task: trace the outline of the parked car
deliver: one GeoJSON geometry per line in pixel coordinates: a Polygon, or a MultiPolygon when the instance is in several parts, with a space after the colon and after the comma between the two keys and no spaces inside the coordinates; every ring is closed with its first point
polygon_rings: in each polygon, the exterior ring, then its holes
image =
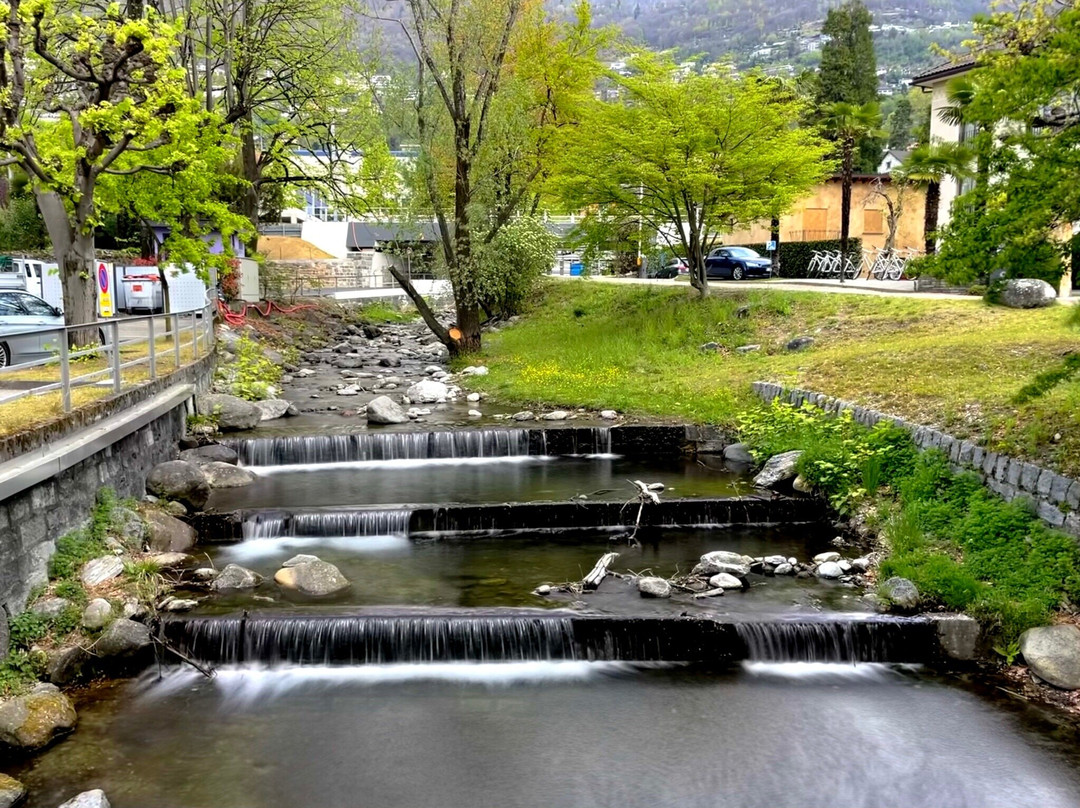
{"type": "Polygon", "coordinates": [[[25,292],[2,290],[0,294],[0,367],[30,362],[49,357],[56,351],[59,335],[53,330],[65,325],[63,313],[41,298],[25,292]]]}
{"type": "Polygon", "coordinates": [[[771,274],[771,259],[760,255],[752,249],[745,247],[731,246],[717,248],[711,251],[705,260],[706,274],[708,278],[714,278],[740,280],[745,278],[756,277],[768,278],[771,274]]]}
{"type": "Polygon", "coordinates": [[[669,279],[674,278],[681,274],[685,274],[689,272],[689,266],[685,259],[679,258],[674,258],[669,261],[655,270],[648,273],[648,277],[669,279]]]}

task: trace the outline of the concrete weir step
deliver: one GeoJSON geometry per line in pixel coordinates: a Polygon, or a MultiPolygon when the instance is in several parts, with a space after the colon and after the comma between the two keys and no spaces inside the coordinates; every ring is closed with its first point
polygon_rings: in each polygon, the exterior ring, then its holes
{"type": "MultiPolygon", "coordinates": [[[[195,526],[202,542],[234,542],[249,537],[253,524],[272,525],[277,535],[364,535],[368,525],[385,533],[385,525],[395,525],[395,531],[417,539],[522,532],[542,532],[622,527],[632,525],[638,509],[617,501],[565,501],[550,502],[425,505],[355,509],[287,510],[260,509],[201,514],[194,518],[195,526]],[[320,522],[325,524],[325,534],[316,529],[320,522]]],[[[825,506],[819,500],[764,495],[714,498],[671,498],[643,508],[640,522],[645,528],[740,525],[807,524],[821,522],[827,515],[825,506]]],[[[261,537],[272,537],[264,528],[261,537]]]]}
{"type": "Polygon", "coordinates": [[[939,663],[972,658],[945,638],[956,631],[940,618],[879,616],[801,616],[763,621],[679,616],[663,617],[584,615],[562,611],[384,609],[345,613],[175,618],[161,624],[165,640],[189,657],[210,664],[300,665],[555,660],[721,663],[743,660],[821,662],[939,663]]]}

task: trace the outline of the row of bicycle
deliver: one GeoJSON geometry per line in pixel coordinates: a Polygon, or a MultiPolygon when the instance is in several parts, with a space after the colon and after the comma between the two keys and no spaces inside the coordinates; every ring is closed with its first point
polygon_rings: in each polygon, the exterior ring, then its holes
{"type": "Polygon", "coordinates": [[[859,277],[881,280],[899,280],[904,276],[908,262],[918,255],[919,251],[914,249],[900,250],[887,250],[883,248],[871,249],[862,252],[861,261],[855,261],[850,254],[843,256],[840,250],[813,251],[806,277],[840,278],[842,272],[844,278],[851,279],[859,277]]]}

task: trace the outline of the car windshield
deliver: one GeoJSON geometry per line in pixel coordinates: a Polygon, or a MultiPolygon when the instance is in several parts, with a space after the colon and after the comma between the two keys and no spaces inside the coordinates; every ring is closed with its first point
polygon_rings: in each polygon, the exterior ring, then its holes
{"type": "Polygon", "coordinates": [[[0,316],[25,316],[25,311],[20,307],[16,294],[0,294],[0,316]]]}
{"type": "Polygon", "coordinates": [[[32,315],[37,316],[55,316],[55,312],[51,305],[42,299],[30,294],[19,294],[18,298],[23,307],[32,315]]]}
{"type": "Polygon", "coordinates": [[[759,258],[761,257],[755,250],[744,247],[732,247],[727,249],[731,256],[737,258],[759,258]]]}

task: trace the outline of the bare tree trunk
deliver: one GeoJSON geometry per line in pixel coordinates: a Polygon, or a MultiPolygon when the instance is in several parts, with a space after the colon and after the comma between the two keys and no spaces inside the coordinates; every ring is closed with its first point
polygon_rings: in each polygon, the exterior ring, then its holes
{"type": "Polygon", "coordinates": [[[412,284],[411,279],[402,273],[398,267],[392,263],[388,265],[388,270],[416,306],[426,324],[439,340],[449,348],[453,342],[448,330],[439,322],[428,303],[412,284]]]}
{"type": "Polygon", "coordinates": [[[853,173],[854,141],[845,141],[844,146],[842,168],[842,192],[840,245],[841,255],[839,278],[841,283],[845,281],[844,274],[849,246],[850,219],[853,173]]]}
{"type": "Polygon", "coordinates": [[[780,272],[780,221],[778,217],[774,216],[771,220],[771,230],[770,237],[774,244],[774,249],[771,256],[771,272],[773,276],[778,276],[780,272]]]}
{"type": "Polygon", "coordinates": [[[252,223],[252,232],[244,246],[247,256],[254,256],[257,251],[258,242],[259,204],[258,189],[260,174],[254,136],[252,116],[249,110],[241,125],[241,148],[243,178],[249,183],[241,200],[242,214],[252,223]]]}

